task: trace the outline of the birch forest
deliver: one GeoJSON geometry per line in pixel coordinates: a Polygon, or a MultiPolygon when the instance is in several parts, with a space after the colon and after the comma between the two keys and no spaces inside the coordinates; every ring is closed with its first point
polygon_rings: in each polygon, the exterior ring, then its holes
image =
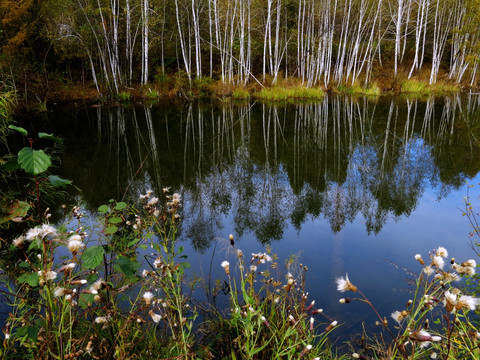
{"type": "Polygon", "coordinates": [[[173,0],[0,0],[1,37],[1,76],[11,76],[18,81],[54,74],[74,82],[90,81],[98,91],[117,93],[136,84],[150,84],[175,75],[190,83],[206,78],[232,85],[275,85],[281,80],[294,78],[306,87],[328,87],[356,84],[366,86],[382,77],[410,79],[421,76],[431,84],[442,81],[476,87],[479,83],[480,45],[480,0],[173,0]]]}

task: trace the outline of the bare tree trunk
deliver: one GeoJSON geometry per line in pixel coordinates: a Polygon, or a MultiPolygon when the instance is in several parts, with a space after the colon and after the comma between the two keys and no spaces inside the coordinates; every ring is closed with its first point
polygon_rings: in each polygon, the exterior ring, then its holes
{"type": "Polygon", "coordinates": [[[199,14],[199,10],[198,6],[200,5],[195,6],[195,0],[192,0],[191,4],[192,10],[193,21],[194,33],[195,43],[196,65],[196,74],[197,78],[201,78],[202,73],[201,70],[201,46],[200,35],[199,14]]]}
{"type": "Polygon", "coordinates": [[[185,70],[187,74],[189,80],[191,83],[191,74],[190,59],[188,55],[186,46],[182,29],[182,25],[180,21],[180,19],[178,3],[179,0],[175,0],[176,19],[177,21],[178,30],[181,49],[185,70]]]}

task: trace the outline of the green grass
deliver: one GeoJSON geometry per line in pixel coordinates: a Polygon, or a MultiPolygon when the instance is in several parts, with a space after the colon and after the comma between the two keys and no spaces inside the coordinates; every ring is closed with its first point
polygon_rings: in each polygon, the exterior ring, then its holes
{"type": "Polygon", "coordinates": [[[380,89],[376,83],[372,83],[369,87],[363,87],[359,85],[356,84],[349,88],[348,92],[352,94],[360,94],[370,96],[379,96],[381,93],[380,89]]]}
{"type": "Polygon", "coordinates": [[[401,86],[401,91],[405,93],[417,94],[426,95],[433,93],[441,94],[448,93],[454,93],[459,91],[458,85],[447,84],[443,83],[438,83],[430,85],[425,81],[422,81],[414,79],[410,79],[403,82],[401,86]]]}
{"type": "Polygon", "coordinates": [[[246,100],[250,99],[250,93],[245,89],[235,89],[232,94],[232,98],[238,100],[246,100]]]}
{"type": "Polygon", "coordinates": [[[430,88],[429,88],[427,83],[425,82],[413,79],[409,79],[411,80],[407,80],[402,83],[401,88],[402,92],[409,93],[421,93],[426,94],[430,93],[430,88]]]}
{"type": "Polygon", "coordinates": [[[460,90],[458,86],[457,85],[453,85],[447,84],[438,83],[431,86],[432,91],[438,93],[454,93],[459,91],[460,90]]]}
{"type": "Polygon", "coordinates": [[[129,102],[131,99],[131,95],[130,93],[125,91],[120,91],[116,96],[119,101],[124,102],[129,102]]]}
{"type": "Polygon", "coordinates": [[[11,118],[15,109],[16,105],[16,92],[12,90],[10,91],[0,92],[0,136],[5,137],[8,132],[8,126],[11,122],[11,118]]]}
{"type": "Polygon", "coordinates": [[[158,90],[154,89],[153,90],[149,88],[148,89],[145,93],[145,96],[148,98],[156,98],[160,97],[160,94],[158,90]]]}
{"type": "Polygon", "coordinates": [[[319,100],[324,98],[324,93],[322,89],[316,88],[308,88],[300,86],[295,87],[287,88],[276,87],[268,88],[264,88],[260,91],[254,94],[255,97],[262,100],[273,101],[284,101],[289,99],[306,100],[319,100]]]}

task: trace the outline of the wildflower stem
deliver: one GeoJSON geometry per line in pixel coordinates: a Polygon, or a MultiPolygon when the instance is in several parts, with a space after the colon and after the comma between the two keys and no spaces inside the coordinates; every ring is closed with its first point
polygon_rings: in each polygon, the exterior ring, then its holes
{"type": "Polygon", "coordinates": [[[363,297],[363,301],[369,305],[375,313],[379,319],[379,320],[382,325],[388,332],[392,337],[394,340],[395,338],[395,336],[388,327],[388,325],[384,320],[378,312],[371,302],[365,295],[362,291],[358,290],[358,293],[363,297]]]}

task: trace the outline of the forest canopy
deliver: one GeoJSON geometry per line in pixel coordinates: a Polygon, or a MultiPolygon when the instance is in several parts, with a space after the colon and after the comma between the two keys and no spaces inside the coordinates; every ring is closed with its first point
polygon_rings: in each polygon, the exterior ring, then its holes
{"type": "Polygon", "coordinates": [[[479,86],[478,68],[480,61],[480,0],[170,0],[2,0],[0,4],[1,44],[0,70],[3,80],[10,78],[12,82],[45,83],[46,78],[74,82],[89,81],[101,93],[118,93],[134,84],[160,83],[173,74],[185,79],[186,83],[202,78],[211,78],[225,84],[245,85],[253,83],[275,85],[280,79],[295,78],[307,87],[320,86],[325,87],[355,84],[368,85],[382,78],[395,79],[400,76],[406,79],[420,77],[432,85],[440,80],[472,87],[479,86]]]}

